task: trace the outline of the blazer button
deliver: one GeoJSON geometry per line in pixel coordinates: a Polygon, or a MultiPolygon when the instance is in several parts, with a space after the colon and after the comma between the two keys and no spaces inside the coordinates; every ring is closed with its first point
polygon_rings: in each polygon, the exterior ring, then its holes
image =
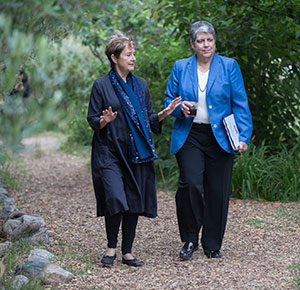
{"type": "Polygon", "coordinates": [[[209,105],[209,109],[212,109],[212,105],[209,105]]]}
{"type": "Polygon", "coordinates": [[[217,125],[215,124],[212,126],[215,128],[217,128],[217,125]]]}

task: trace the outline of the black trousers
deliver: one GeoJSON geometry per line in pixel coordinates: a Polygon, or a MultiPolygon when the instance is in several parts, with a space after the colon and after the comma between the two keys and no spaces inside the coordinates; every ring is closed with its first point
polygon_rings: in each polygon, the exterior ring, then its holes
{"type": "Polygon", "coordinates": [[[194,124],[185,143],[175,156],[177,160],[180,172],[178,187],[176,194],[176,205],[180,236],[183,243],[190,241],[198,243],[200,230],[202,226],[201,244],[203,248],[209,250],[219,250],[221,247],[226,225],[233,164],[234,155],[226,152],[219,146],[214,136],[210,125],[202,124],[194,124]]]}
{"type": "Polygon", "coordinates": [[[135,236],[136,228],[138,220],[138,215],[129,213],[120,213],[111,216],[107,213],[105,216],[105,222],[108,245],[108,248],[116,248],[118,240],[118,235],[121,222],[122,220],[122,239],[121,250],[123,255],[128,254],[126,253],[131,253],[133,243],[135,236]]]}

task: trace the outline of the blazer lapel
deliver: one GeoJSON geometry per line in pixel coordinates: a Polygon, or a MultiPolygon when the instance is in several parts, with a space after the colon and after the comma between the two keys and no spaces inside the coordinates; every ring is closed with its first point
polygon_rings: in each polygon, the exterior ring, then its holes
{"type": "Polygon", "coordinates": [[[218,72],[220,64],[219,61],[218,55],[215,53],[214,55],[211,63],[209,75],[207,84],[207,88],[206,95],[208,95],[212,87],[218,72]]]}
{"type": "Polygon", "coordinates": [[[189,70],[189,74],[191,78],[192,86],[194,94],[194,101],[198,102],[198,84],[197,67],[197,58],[195,53],[191,58],[191,60],[189,70]]]}

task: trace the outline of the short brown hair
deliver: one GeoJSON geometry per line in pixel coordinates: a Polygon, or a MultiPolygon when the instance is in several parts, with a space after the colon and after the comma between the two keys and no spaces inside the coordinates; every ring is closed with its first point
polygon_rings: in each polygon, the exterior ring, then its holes
{"type": "Polygon", "coordinates": [[[110,62],[112,68],[114,68],[114,63],[111,58],[112,53],[113,54],[118,58],[125,47],[129,44],[130,47],[135,47],[135,46],[134,42],[131,36],[127,36],[123,33],[121,31],[117,30],[112,34],[108,40],[105,50],[105,53],[107,57],[110,62]]]}

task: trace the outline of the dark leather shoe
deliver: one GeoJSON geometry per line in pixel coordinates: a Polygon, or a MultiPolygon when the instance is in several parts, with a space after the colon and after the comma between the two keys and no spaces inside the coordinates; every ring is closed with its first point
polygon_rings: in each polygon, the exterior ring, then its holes
{"type": "Polygon", "coordinates": [[[130,259],[130,260],[122,258],[122,263],[128,265],[128,266],[139,267],[143,265],[143,262],[140,261],[136,259],[130,259]]]}
{"type": "Polygon", "coordinates": [[[112,266],[114,262],[114,261],[116,258],[116,254],[113,256],[104,256],[101,260],[101,264],[102,262],[103,266],[112,266]]]}
{"type": "Polygon", "coordinates": [[[182,260],[187,260],[189,259],[193,256],[194,250],[195,252],[198,248],[198,244],[197,244],[193,242],[186,242],[181,250],[179,255],[182,260]]]}
{"type": "Polygon", "coordinates": [[[208,250],[204,249],[204,251],[205,255],[209,258],[222,258],[222,253],[218,250],[208,250]]]}

